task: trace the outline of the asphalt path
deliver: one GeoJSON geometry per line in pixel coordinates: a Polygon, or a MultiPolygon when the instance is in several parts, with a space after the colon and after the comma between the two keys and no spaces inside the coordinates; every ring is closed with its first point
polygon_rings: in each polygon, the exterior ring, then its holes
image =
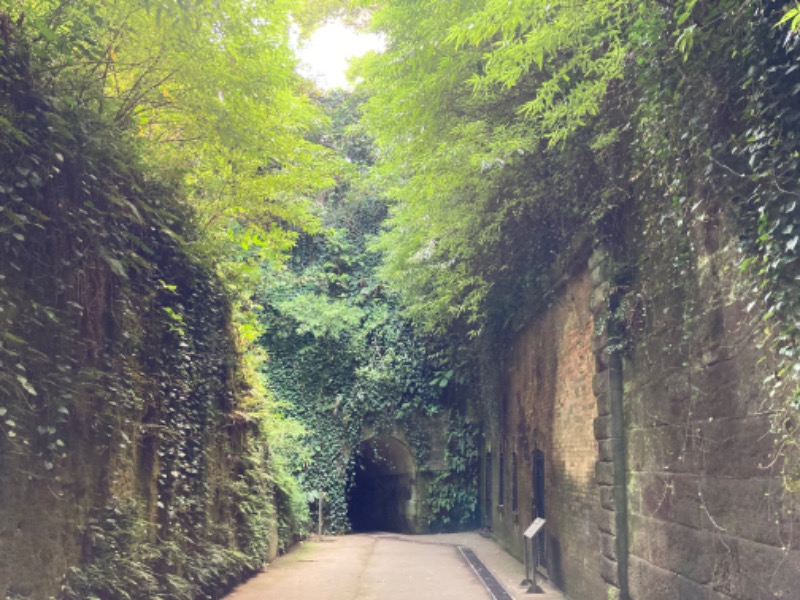
{"type": "Polygon", "coordinates": [[[299,544],[290,553],[275,560],[264,571],[232,592],[225,600],[486,600],[493,598],[454,545],[378,534],[363,534],[324,538],[299,544]]]}

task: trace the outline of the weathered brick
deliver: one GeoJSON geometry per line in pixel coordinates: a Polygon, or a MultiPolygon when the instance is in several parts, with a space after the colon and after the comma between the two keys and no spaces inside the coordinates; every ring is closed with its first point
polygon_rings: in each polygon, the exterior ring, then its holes
{"type": "Polygon", "coordinates": [[[498,459],[501,449],[504,454],[504,481],[506,511],[492,511],[492,530],[497,539],[521,560],[523,551],[521,532],[532,519],[532,452],[539,449],[544,452],[547,509],[548,563],[553,582],[571,597],[587,600],[603,600],[602,591],[604,586],[595,561],[600,547],[595,516],[598,509],[595,476],[598,447],[593,428],[598,406],[592,390],[592,379],[596,371],[596,358],[591,346],[595,335],[594,320],[589,308],[589,298],[593,290],[588,271],[584,270],[561,288],[548,311],[522,331],[512,340],[502,372],[504,393],[502,424],[491,432],[487,445],[492,448],[494,471],[492,485],[493,503],[497,503],[498,459]],[[512,510],[513,455],[516,454],[519,509],[515,515],[512,510]]]}
{"type": "MultiPolygon", "coordinates": [[[[635,342],[625,356],[624,391],[627,478],[626,491],[630,547],[630,587],[632,600],[747,600],[797,596],[800,556],[775,547],[800,529],[798,518],[785,515],[786,502],[780,493],[780,462],[765,470],[773,455],[769,418],[763,415],[763,371],[773,367],[756,363],[761,353],[754,348],[741,301],[737,300],[729,268],[735,257],[723,250],[734,246],[719,242],[712,253],[702,242],[685,279],[659,268],[675,248],[648,240],[646,256],[631,237],[630,253],[645,260],[628,297],[642,303],[628,314],[628,333],[635,342]]],[[[519,455],[520,522],[530,515],[530,452],[537,447],[546,452],[549,550],[553,580],[572,598],[603,600],[606,591],[619,591],[602,580],[615,581],[616,521],[623,511],[615,512],[610,394],[615,382],[609,369],[608,338],[601,325],[608,316],[609,283],[605,280],[606,258],[600,251],[589,258],[590,266],[581,273],[571,270],[556,293],[553,305],[512,342],[502,385],[505,401],[502,430],[493,434],[492,446],[506,448],[506,489],[509,493],[511,452],[519,455]]],[[[493,522],[495,532],[512,550],[520,531],[508,509],[493,522]]],[[[726,228],[713,227],[716,236],[726,228]]]]}

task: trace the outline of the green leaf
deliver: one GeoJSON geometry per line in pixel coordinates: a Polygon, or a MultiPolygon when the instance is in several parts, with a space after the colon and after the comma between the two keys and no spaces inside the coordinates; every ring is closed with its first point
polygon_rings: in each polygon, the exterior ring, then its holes
{"type": "Polygon", "coordinates": [[[17,374],[16,377],[22,387],[31,395],[36,396],[37,392],[33,385],[28,381],[26,377],[20,374],[17,374]]]}
{"type": "Polygon", "coordinates": [[[800,2],[794,8],[790,8],[777,23],[775,27],[782,25],[787,22],[791,20],[792,22],[790,28],[794,31],[800,30],[800,2]]]}
{"type": "Polygon", "coordinates": [[[107,263],[113,272],[117,275],[126,279],[128,278],[127,272],[121,261],[111,257],[105,256],[104,258],[107,263]]]}
{"type": "Polygon", "coordinates": [[[676,21],[676,25],[679,27],[683,25],[687,21],[691,15],[698,0],[688,0],[683,7],[683,11],[678,14],[676,21]]]}

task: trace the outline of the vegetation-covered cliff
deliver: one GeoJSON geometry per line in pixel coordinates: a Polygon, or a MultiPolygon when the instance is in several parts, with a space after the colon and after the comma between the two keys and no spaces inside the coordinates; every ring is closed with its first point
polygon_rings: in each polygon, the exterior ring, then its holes
{"type": "MultiPolygon", "coordinates": [[[[175,12],[151,3],[55,3],[3,4],[0,14],[0,549],[0,595],[6,598],[213,598],[302,534],[307,509],[292,476],[285,440],[293,427],[277,416],[254,366],[257,356],[243,357],[249,343],[247,324],[240,311],[249,259],[277,252],[288,234],[274,227],[275,211],[289,224],[293,216],[277,202],[240,220],[237,205],[266,192],[255,185],[270,178],[235,162],[266,158],[253,142],[245,152],[219,142],[219,135],[260,134],[251,124],[238,126],[205,105],[201,81],[186,74],[186,38],[170,49],[169,39],[218,28],[220,14],[175,12]],[[211,178],[221,187],[248,187],[197,206],[212,191],[211,178]],[[147,34],[163,36],[150,48],[147,34]]],[[[243,80],[216,79],[212,98],[232,87],[226,102],[247,102],[243,80]]],[[[208,69],[216,59],[213,51],[191,58],[208,69]]],[[[261,80],[254,93],[268,93],[267,82],[261,80]]],[[[234,52],[232,33],[223,54],[234,52]]]]}

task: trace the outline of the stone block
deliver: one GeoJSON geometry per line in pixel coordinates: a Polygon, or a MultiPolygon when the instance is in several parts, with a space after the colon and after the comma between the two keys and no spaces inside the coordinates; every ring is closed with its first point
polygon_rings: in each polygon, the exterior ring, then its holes
{"type": "Polygon", "coordinates": [[[607,352],[607,348],[609,343],[607,333],[604,326],[603,328],[596,317],[595,322],[595,332],[592,337],[591,344],[592,352],[596,354],[600,352],[607,352]]]}
{"type": "Polygon", "coordinates": [[[602,555],[611,560],[617,561],[616,542],[617,538],[613,535],[605,533],[600,534],[601,549],[602,555]]]}
{"type": "Polygon", "coordinates": [[[611,511],[615,510],[614,493],[615,487],[612,485],[598,485],[599,493],[599,498],[600,506],[605,509],[611,511]]]}
{"type": "Polygon", "coordinates": [[[631,554],[661,568],[675,573],[700,584],[707,584],[712,581],[715,563],[714,552],[714,534],[674,523],[659,520],[639,515],[629,514],[629,546],[631,554]]]}
{"type": "Polygon", "coordinates": [[[715,591],[735,597],[739,594],[742,588],[741,585],[738,544],[736,539],[720,536],[714,539],[714,553],[715,559],[711,587],[715,591]]]}
{"type": "Polygon", "coordinates": [[[591,270],[595,269],[598,266],[605,263],[608,259],[608,253],[604,250],[599,247],[598,246],[591,254],[588,260],[588,268],[591,270]]]}
{"type": "Polygon", "coordinates": [[[629,596],[633,600],[731,600],[731,597],[715,591],[709,586],[704,586],[673,572],[659,567],[632,555],[629,560],[629,596]]]}
{"type": "Polygon", "coordinates": [[[611,461],[613,458],[613,441],[609,439],[605,439],[598,442],[598,454],[599,460],[604,461],[611,461]]]}
{"type": "Polygon", "coordinates": [[[702,454],[703,465],[705,474],[718,477],[729,477],[743,479],[764,477],[768,465],[772,464],[775,472],[779,472],[781,465],[774,460],[776,449],[774,437],[770,435],[771,427],[769,415],[759,415],[742,418],[705,420],[694,425],[695,434],[693,440],[697,452],[702,454]]]}
{"type": "Polygon", "coordinates": [[[595,267],[591,269],[590,276],[591,276],[591,280],[594,285],[598,285],[607,281],[608,277],[606,265],[603,263],[598,263],[595,267]]]}
{"type": "Polygon", "coordinates": [[[604,371],[601,373],[597,373],[592,379],[592,392],[595,396],[599,396],[602,394],[608,395],[609,373],[608,371],[604,371]]]}
{"type": "Polygon", "coordinates": [[[676,367],[674,371],[668,374],[661,374],[655,367],[651,379],[640,381],[636,379],[635,368],[627,369],[626,374],[626,384],[635,386],[637,391],[636,395],[626,399],[627,422],[634,427],[654,427],[684,424],[693,420],[693,412],[699,403],[698,399],[693,398],[689,379],[683,367],[676,367]]]}
{"type": "Polygon", "coordinates": [[[608,534],[615,535],[616,533],[616,517],[614,512],[606,509],[601,509],[596,512],[597,527],[600,531],[608,534]]]}
{"type": "Polygon", "coordinates": [[[612,436],[612,423],[610,415],[596,417],[594,420],[594,428],[595,438],[598,440],[610,439],[612,436]]]}
{"type": "Polygon", "coordinates": [[[626,459],[629,470],[635,472],[697,472],[701,467],[700,457],[693,446],[691,431],[687,431],[686,427],[661,426],[659,427],[633,428],[626,430],[626,459]]]}
{"type": "Polygon", "coordinates": [[[702,586],[688,579],[678,576],[677,580],[678,594],[677,598],[682,599],[690,599],[697,598],[700,600],[730,600],[730,596],[716,591],[712,588],[710,589],[706,586],[702,586]]]}
{"type": "Polygon", "coordinates": [[[610,414],[610,395],[606,392],[607,393],[595,394],[595,398],[597,406],[597,414],[600,416],[605,416],[610,414]]]}
{"type": "Polygon", "coordinates": [[[598,485],[609,486],[614,485],[614,473],[615,471],[613,462],[606,462],[598,461],[595,465],[595,481],[598,485]]]}
{"type": "Polygon", "coordinates": [[[635,473],[629,475],[629,509],[631,513],[684,525],[696,529],[702,529],[704,522],[703,511],[698,493],[699,478],[694,475],[689,475],[662,473],[635,473]]]}
{"type": "Polygon", "coordinates": [[[608,311],[608,300],[610,288],[609,284],[606,282],[601,282],[592,292],[589,303],[590,311],[596,315],[606,315],[608,311]]]}
{"type": "Polygon", "coordinates": [[[609,559],[605,556],[599,556],[599,563],[600,575],[605,582],[619,588],[618,565],[616,560],[609,559]]]}
{"type": "Polygon", "coordinates": [[[740,571],[738,598],[753,600],[764,600],[776,598],[796,598],[800,589],[800,550],[782,549],[743,540],[739,540],[738,547],[738,563],[740,571]]]}
{"type": "MultiPolygon", "coordinates": [[[[699,420],[714,418],[744,417],[758,410],[758,404],[764,392],[762,383],[765,375],[756,371],[752,364],[745,361],[743,357],[729,358],[717,355],[723,350],[718,350],[716,356],[711,356],[710,351],[705,353],[704,362],[711,362],[700,369],[692,381],[697,389],[697,393],[701,401],[694,406],[695,417],[699,420]]],[[[758,357],[753,357],[754,362],[758,362],[758,357]]]]}
{"type": "Polygon", "coordinates": [[[708,529],[719,527],[724,529],[727,535],[743,538],[763,544],[780,547],[800,530],[800,512],[791,510],[792,501],[785,489],[781,480],[777,478],[732,479],[724,478],[705,478],[697,485],[700,493],[697,500],[702,509],[702,524],[708,529]]]}
{"type": "Polygon", "coordinates": [[[607,588],[606,593],[604,597],[605,600],[622,600],[621,592],[619,588],[613,585],[607,583],[607,588]]]}
{"type": "Polygon", "coordinates": [[[631,556],[628,563],[629,567],[628,572],[629,594],[632,600],[675,600],[679,598],[678,591],[678,576],[674,573],[659,568],[642,559],[635,556],[631,556]]]}
{"type": "Polygon", "coordinates": [[[610,350],[608,347],[607,337],[604,335],[597,335],[593,337],[592,348],[595,359],[595,368],[596,372],[601,372],[607,370],[609,367],[609,358],[610,350]]]}

